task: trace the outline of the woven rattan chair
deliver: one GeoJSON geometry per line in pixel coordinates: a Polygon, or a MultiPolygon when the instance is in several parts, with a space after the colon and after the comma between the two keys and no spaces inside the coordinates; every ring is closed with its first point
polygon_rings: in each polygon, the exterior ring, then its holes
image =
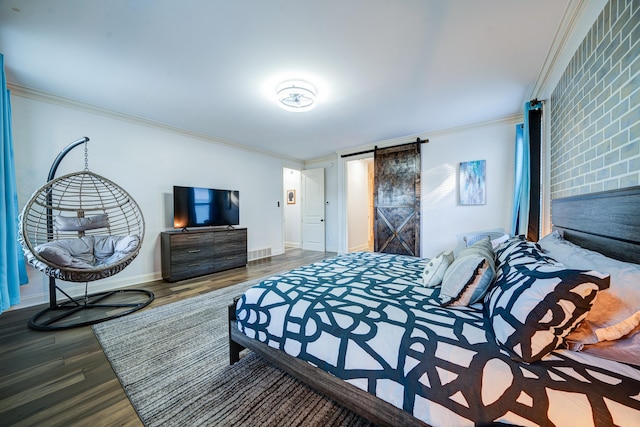
{"type": "Polygon", "coordinates": [[[28,263],[50,277],[50,307],[34,316],[29,323],[30,327],[43,330],[67,328],[95,323],[128,314],[149,304],[153,299],[153,294],[147,290],[130,289],[88,294],[88,282],[109,277],[122,271],[138,255],[143,241],[145,225],[141,210],[133,198],[122,188],[110,180],[88,170],[87,141],[86,137],[73,143],[60,153],[53,165],[47,183],[37,190],[25,205],[20,216],[19,238],[28,263]],[[55,171],[61,160],[73,147],[85,143],[85,170],[53,179],[55,171]],[[73,282],[85,282],[85,292],[82,298],[73,298],[54,283],[56,279],[73,282]],[[57,291],[61,292],[69,299],[59,304],[56,299],[57,291]],[[92,309],[90,314],[82,315],[78,312],[88,308],[92,309]]]}

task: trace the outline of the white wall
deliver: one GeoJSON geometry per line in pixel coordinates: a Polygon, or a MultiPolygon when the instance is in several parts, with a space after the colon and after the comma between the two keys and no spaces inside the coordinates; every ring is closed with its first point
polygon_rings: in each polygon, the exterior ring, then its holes
{"type": "MultiPolygon", "coordinates": [[[[463,244],[463,236],[469,232],[480,231],[509,230],[513,192],[515,127],[521,120],[520,115],[508,118],[476,125],[379,142],[375,145],[382,147],[404,143],[420,138],[429,139],[429,143],[421,145],[422,154],[421,185],[422,190],[421,211],[421,257],[431,258],[444,250],[459,249],[463,244]],[[471,160],[486,160],[487,173],[486,178],[486,204],[477,206],[460,206],[458,200],[458,173],[459,163],[471,160]]],[[[347,166],[349,158],[345,159],[340,156],[337,170],[340,207],[338,214],[341,225],[337,235],[340,253],[346,252],[349,245],[346,237],[347,211],[347,166]]],[[[373,147],[359,146],[353,152],[359,152],[373,147]]]]}
{"type": "MultiPolygon", "coordinates": [[[[91,138],[89,145],[89,166],[92,171],[105,176],[125,188],[141,206],[146,221],[146,235],[141,254],[120,274],[91,284],[93,290],[118,287],[158,279],[161,271],[159,233],[172,227],[171,195],[172,185],[189,185],[240,190],[241,225],[248,228],[248,251],[271,248],[274,255],[284,252],[283,210],[286,205],[283,189],[283,168],[300,169],[325,168],[325,187],[326,251],[343,253],[346,249],[346,212],[345,161],[338,155],[301,164],[294,161],[214,142],[192,135],[63,105],[55,104],[13,94],[12,99],[14,146],[20,206],[24,205],[34,190],[44,184],[53,159],[69,143],[85,135],[91,138]]],[[[509,119],[471,127],[450,130],[420,136],[431,140],[422,146],[422,256],[432,257],[442,250],[455,248],[465,233],[478,230],[508,229],[513,187],[513,144],[517,119],[509,119]],[[459,206],[457,200],[457,167],[461,161],[487,159],[487,204],[482,206],[459,206]]],[[[30,283],[22,288],[22,307],[47,301],[47,279],[40,273],[30,269],[30,283]]],[[[79,146],[67,156],[60,166],[57,176],[84,168],[83,151],[79,146]]],[[[69,290],[71,284],[62,284],[69,290]]]]}
{"type": "Polygon", "coordinates": [[[348,251],[354,251],[367,250],[368,246],[369,228],[368,214],[369,204],[368,163],[363,160],[347,161],[347,214],[348,236],[348,251]]]}
{"type": "Polygon", "coordinates": [[[428,144],[423,145],[422,158],[422,186],[421,249],[423,257],[433,257],[442,251],[461,247],[463,235],[474,231],[509,230],[513,193],[515,126],[518,120],[512,119],[430,135],[428,144]],[[459,205],[458,194],[458,177],[459,163],[473,160],[486,160],[486,205],[459,205]]]}
{"type": "MultiPolygon", "coordinates": [[[[301,169],[302,163],[210,141],[194,135],[124,119],[104,113],[52,103],[13,94],[11,98],[17,183],[20,208],[25,204],[35,190],[44,184],[51,165],[58,153],[71,142],[83,136],[89,136],[89,169],[95,173],[105,176],[128,191],[141,207],[145,219],[146,233],[141,252],[131,265],[117,275],[91,284],[91,290],[104,289],[136,284],[160,278],[161,274],[159,233],[172,228],[172,185],[197,186],[240,190],[240,226],[248,228],[248,251],[271,248],[274,255],[284,252],[282,221],[282,207],[284,203],[282,170],[286,166],[301,169]]],[[[21,288],[22,300],[21,307],[48,301],[47,278],[42,274],[30,268],[30,283],[21,288]]],[[[56,176],[84,169],[83,148],[77,147],[65,157],[59,168],[56,176]]],[[[64,288],[74,292],[72,284],[60,282],[64,288]]]]}
{"type": "Polygon", "coordinates": [[[288,204],[286,200],[286,193],[283,197],[285,201],[283,206],[284,210],[284,241],[285,245],[296,247],[301,247],[301,205],[300,201],[301,175],[300,171],[287,168],[283,168],[283,191],[295,190],[296,194],[296,200],[295,204],[288,204]]]}

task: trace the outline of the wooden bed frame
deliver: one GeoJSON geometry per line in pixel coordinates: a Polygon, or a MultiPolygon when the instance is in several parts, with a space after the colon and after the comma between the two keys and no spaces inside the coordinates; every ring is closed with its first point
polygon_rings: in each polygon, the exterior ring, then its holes
{"type": "Polygon", "coordinates": [[[406,412],[378,398],[372,394],[364,391],[341,379],[313,366],[305,361],[296,358],[256,340],[249,338],[238,330],[235,314],[235,303],[228,306],[229,314],[230,364],[237,362],[240,358],[239,354],[242,349],[247,348],[256,353],[273,365],[296,378],[315,390],[348,408],[359,415],[380,426],[428,426],[407,412],[406,412]]]}
{"type": "Polygon", "coordinates": [[[640,264],[640,186],[622,189],[564,198],[552,201],[552,218],[553,228],[562,232],[565,239],[585,248],[599,252],[609,257],[628,262],[640,264]]]}
{"type": "MultiPolygon", "coordinates": [[[[585,248],[597,251],[612,258],[640,264],[640,186],[616,190],[552,200],[553,228],[561,231],[566,239],[585,248]]],[[[303,382],[314,389],[376,424],[382,426],[425,426],[426,424],[404,411],[324,371],[314,367],[308,363],[246,336],[238,330],[235,314],[236,300],[229,308],[230,364],[239,361],[241,349],[247,348],[258,354],[272,364],[303,382]]]]}

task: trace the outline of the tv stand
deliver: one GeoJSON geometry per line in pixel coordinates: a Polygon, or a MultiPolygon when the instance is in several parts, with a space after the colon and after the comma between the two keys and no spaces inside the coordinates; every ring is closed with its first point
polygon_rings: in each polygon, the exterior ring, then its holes
{"type": "Polygon", "coordinates": [[[213,273],[220,271],[247,265],[247,228],[220,228],[185,229],[163,232],[161,234],[161,252],[162,276],[164,280],[171,282],[213,273]]]}

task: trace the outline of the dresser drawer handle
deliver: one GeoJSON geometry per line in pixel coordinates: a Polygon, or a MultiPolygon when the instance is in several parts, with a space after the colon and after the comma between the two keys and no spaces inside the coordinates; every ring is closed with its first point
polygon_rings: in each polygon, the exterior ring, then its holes
{"type": "Polygon", "coordinates": [[[189,267],[196,267],[200,265],[201,264],[196,263],[194,264],[189,264],[189,267]]]}
{"type": "Polygon", "coordinates": [[[191,240],[195,239],[199,239],[201,237],[196,235],[195,235],[193,236],[187,236],[187,239],[191,239],[191,240]]]}
{"type": "Polygon", "coordinates": [[[202,251],[199,249],[194,249],[192,250],[188,250],[188,253],[197,253],[202,251]]]}

